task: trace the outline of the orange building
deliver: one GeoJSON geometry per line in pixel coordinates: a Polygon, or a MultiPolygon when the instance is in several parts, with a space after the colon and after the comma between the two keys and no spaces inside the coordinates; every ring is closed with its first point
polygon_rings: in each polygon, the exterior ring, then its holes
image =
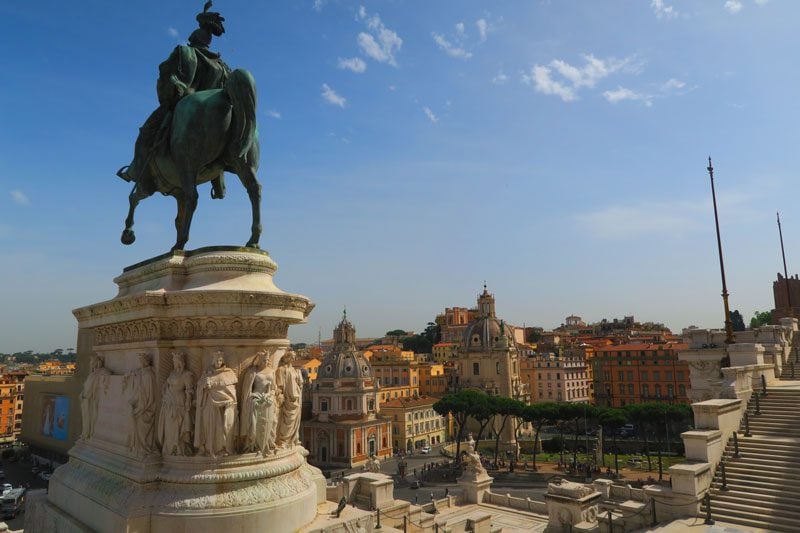
{"type": "Polygon", "coordinates": [[[0,442],[11,442],[15,441],[21,432],[24,398],[24,379],[27,374],[20,372],[8,372],[0,376],[0,442]]]}
{"type": "Polygon", "coordinates": [[[445,375],[445,369],[443,364],[423,363],[418,365],[419,375],[419,392],[420,396],[443,396],[447,391],[447,378],[445,375]]]}
{"type": "Polygon", "coordinates": [[[674,342],[658,343],[631,343],[597,348],[592,363],[595,399],[595,404],[618,407],[633,403],[641,403],[655,401],[682,403],[690,403],[689,394],[690,384],[688,362],[678,360],[678,352],[688,348],[687,344],[674,342]]]}

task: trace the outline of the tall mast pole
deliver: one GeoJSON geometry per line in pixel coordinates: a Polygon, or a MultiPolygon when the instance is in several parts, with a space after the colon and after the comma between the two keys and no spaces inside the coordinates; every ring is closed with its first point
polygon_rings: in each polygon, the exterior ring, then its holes
{"type": "Polygon", "coordinates": [[[723,257],[718,217],[718,213],[715,192],[712,161],[709,156],[707,169],[709,173],[711,184],[717,242],[722,285],[722,295],[725,317],[726,344],[731,344],[735,342],[733,336],[733,327],[730,315],[723,257]]]}
{"type": "Polygon", "coordinates": [[[790,292],[788,273],[785,254],[780,218],[779,212],[777,212],[777,222],[779,233],[781,248],[784,272],[784,278],[786,290],[787,300],[787,305],[789,309],[789,317],[793,317],[793,309],[790,292]]]}

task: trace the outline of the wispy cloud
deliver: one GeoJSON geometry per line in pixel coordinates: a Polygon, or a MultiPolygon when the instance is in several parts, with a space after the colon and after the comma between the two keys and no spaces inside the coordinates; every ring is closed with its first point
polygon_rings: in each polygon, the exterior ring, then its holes
{"type": "Polygon", "coordinates": [[[501,71],[492,79],[492,83],[498,85],[504,84],[508,82],[510,77],[501,71]]]}
{"type": "Polygon", "coordinates": [[[522,79],[523,83],[533,86],[536,91],[548,95],[556,95],[566,102],[577,100],[579,90],[583,88],[593,88],[598,82],[619,71],[632,72],[638,72],[642,65],[636,62],[634,56],[622,59],[612,57],[604,59],[596,58],[593,54],[583,55],[584,61],[583,66],[575,66],[559,59],[553,60],[546,66],[536,64],[529,73],[522,73],[522,79]]]}
{"type": "MultiPolygon", "coordinates": [[[[596,210],[575,214],[574,219],[578,229],[602,238],[612,240],[623,240],[642,236],[673,235],[696,231],[700,228],[707,227],[710,205],[710,199],[694,201],[672,200],[661,201],[633,200],[628,204],[607,205],[596,210]]],[[[738,190],[725,192],[718,197],[719,206],[727,211],[735,210],[745,219],[760,215],[749,206],[758,203],[759,191],[738,190]]]]}
{"type": "Polygon", "coordinates": [[[168,27],[167,30],[168,35],[172,38],[176,38],[176,40],[179,36],[179,33],[177,29],[173,27],[168,27]]]}
{"type": "Polygon", "coordinates": [[[667,5],[664,0],[651,0],[651,8],[656,15],[657,18],[662,19],[660,18],[669,19],[676,18],[680,13],[671,5],[667,5]]]}
{"type": "Polygon", "coordinates": [[[478,29],[479,35],[479,41],[482,43],[486,41],[490,27],[489,23],[485,19],[481,18],[475,22],[478,29]]]}
{"type": "Polygon", "coordinates": [[[432,36],[434,40],[440,48],[442,50],[449,56],[465,60],[471,58],[473,54],[464,48],[453,42],[448,41],[443,35],[433,32],[432,36]]]}
{"type": "Polygon", "coordinates": [[[652,106],[652,96],[629,89],[618,85],[617,89],[604,91],[603,95],[606,100],[613,104],[626,100],[641,101],[648,107],[652,106]]]}
{"type": "Polygon", "coordinates": [[[12,198],[12,199],[16,204],[26,206],[31,204],[30,200],[26,194],[19,190],[13,190],[9,192],[12,198]]]}
{"type": "Polygon", "coordinates": [[[397,52],[401,49],[403,41],[396,32],[386,27],[377,14],[370,16],[362,5],[359,9],[357,18],[365,23],[369,32],[362,32],[358,34],[357,41],[359,46],[364,54],[379,62],[387,63],[393,66],[397,66],[396,57],[397,52]]]}
{"type": "Polygon", "coordinates": [[[725,10],[732,14],[736,14],[740,12],[743,8],[743,3],[739,0],[726,0],[724,6],[725,10]]]}
{"type": "Polygon", "coordinates": [[[438,118],[432,111],[429,107],[425,106],[424,108],[423,106],[423,111],[429,120],[433,123],[438,123],[439,119],[438,118]]]}
{"type": "Polygon", "coordinates": [[[755,3],[760,6],[763,6],[767,4],[769,0],[755,0],[755,3]]]}
{"type": "Polygon", "coordinates": [[[338,63],[338,68],[342,69],[349,70],[356,73],[362,73],[366,71],[367,67],[367,63],[360,58],[354,57],[352,58],[339,58],[338,63]]]}
{"type": "Polygon", "coordinates": [[[276,110],[269,109],[265,112],[269,117],[277,119],[281,119],[282,117],[281,113],[280,112],[276,110]]]}
{"type": "Polygon", "coordinates": [[[321,95],[325,101],[333,105],[343,108],[345,107],[347,100],[342,96],[337,93],[329,86],[325,82],[322,85],[322,91],[321,95]]]}
{"type": "Polygon", "coordinates": [[[327,0],[314,0],[313,5],[313,9],[318,12],[321,12],[324,6],[327,2],[327,0]]]}

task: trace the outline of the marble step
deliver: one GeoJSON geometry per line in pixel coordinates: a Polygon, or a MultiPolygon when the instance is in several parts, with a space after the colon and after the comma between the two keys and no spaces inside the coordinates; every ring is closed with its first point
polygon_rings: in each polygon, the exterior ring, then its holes
{"type": "MultiPolygon", "coordinates": [[[[711,504],[711,515],[713,519],[733,523],[738,523],[742,520],[748,520],[754,522],[759,522],[765,525],[757,526],[770,531],[778,531],[797,532],[797,525],[800,521],[800,513],[794,513],[790,516],[768,507],[742,504],[716,500],[713,494],[711,504]]],[[[705,506],[702,506],[702,516],[705,516],[705,506]]],[[[746,525],[756,525],[751,522],[746,525]]]]}
{"type": "Polygon", "coordinates": [[[774,508],[779,508],[797,512],[797,500],[796,495],[789,493],[785,493],[781,495],[771,494],[766,493],[756,490],[743,489],[740,487],[734,487],[729,482],[727,491],[717,487],[715,494],[712,497],[715,501],[720,500],[729,501],[756,502],[756,504],[764,504],[774,508]]]}
{"type": "MultiPolygon", "coordinates": [[[[765,482],[754,480],[750,480],[734,479],[728,478],[727,483],[730,490],[734,490],[767,495],[780,496],[784,496],[788,494],[799,494],[800,490],[796,490],[786,491],[786,484],[765,482]]],[[[715,490],[719,490],[722,485],[720,478],[711,483],[715,490]]]]}

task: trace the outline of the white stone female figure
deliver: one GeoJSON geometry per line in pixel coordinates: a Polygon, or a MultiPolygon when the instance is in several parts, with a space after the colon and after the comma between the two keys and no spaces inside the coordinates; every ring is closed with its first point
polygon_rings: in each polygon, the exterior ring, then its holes
{"type": "Polygon", "coordinates": [[[84,439],[90,439],[94,433],[94,429],[99,410],[99,396],[101,392],[101,388],[107,387],[108,381],[106,378],[110,375],[110,371],[104,367],[104,361],[102,357],[96,356],[92,356],[90,360],[90,372],[85,381],[80,396],[80,401],[82,420],[82,430],[81,437],[84,439]]]}
{"type": "Polygon", "coordinates": [[[157,383],[155,372],[151,364],[151,354],[141,352],[138,356],[140,368],[126,374],[124,381],[124,388],[129,390],[128,402],[131,410],[132,427],[129,435],[128,446],[130,450],[139,455],[146,455],[157,452],[155,436],[156,389],[157,383]]]}
{"type": "Polygon", "coordinates": [[[242,380],[242,385],[239,432],[241,439],[243,452],[260,452],[263,456],[275,451],[276,425],[276,393],[275,372],[268,364],[268,351],[260,351],[256,356],[252,365],[246,371],[242,380]]]}
{"type": "Polygon", "coordinates": [[[301,372],[293,367],[291,363],[295,356],[294,351],[288,351],[281,360],[281,364],[276,373],[276,381],[279,393],[278,403],[280,407],[276,435],[276,447],[281,448],[288,448],[300,443],[299,438],[299,430],[301,417],[303,380],[301,372]]]}
{"type": "Polygon", "coordinates": [[[158,419],[157,428],[157,439],[161,446],[163,456],[171,455],[184,456],[192,455],[192,427],[191,410],[194,397],[195,382],[193,373],[186,369],[185,354],[176,352],[172,352],[173,369],[165,382],[162,395],[161,408],[158,419]]]}
{"type": "Polygon", "coordinates": [[[197,401],[194,443],[200,455],[215,457],[219,455],[226,456],[234,453],[234,439],[236,435],[237,417],[236,411],[237,405],[236,385],[238,380],[235,372],[226,366],[223,353],[219,351],[212,354],[209,366],[197,384],[197,401]]]}

